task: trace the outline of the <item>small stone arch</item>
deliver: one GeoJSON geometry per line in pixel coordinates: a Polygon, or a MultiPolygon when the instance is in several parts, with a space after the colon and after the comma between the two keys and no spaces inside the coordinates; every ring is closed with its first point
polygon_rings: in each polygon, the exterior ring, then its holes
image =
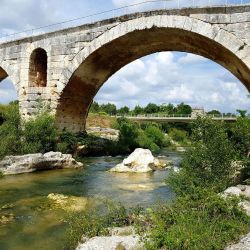
{"type": "Polygon", "coordinates": [[[8,77],[8,75],[6,71],[2,68],[0,66],[0,82],[6,78],[8,77]]]}
{"type": "Polygon", "coordinates": [[[37,48],[31,53],[29,65],[29,87],[46,87],[47,85],[47,64],[48,60],[47,53],[44,49],[40,48],[37,48]]]}
{"type": "Polygon", "coordinates": [[[1,62],[0,65],[0,83],[7,78],[9,78],[13,84],[17,92],[18,92],[19,88],[19,83],[20,83],[19,79],[19,75],[17,73],[16,69],[14,70],[12,70],[10,65],[9,64],[5,62],[1,62]]]}
{"type": "MultiPolygon", "coordinates": [[[[0,66],[0,89],[1,87],[2,80],[3,81],[7,79],[10,84],[11,82],[12,88],[13,86],[13,90],[15,93],[15,97],[19,98],[18,97],[19,93],[19,87],[18,80],[19,79],[15,78],[15,74],[12,73],[14,72],[11,72],[10,68],[7,63],[1,63],[0,66]],[[13,74],[10,74],[11,73],[13,74]]],[[[1,99],[0,102],[2,101],[1,99]]],[[[1,124],[1,120],[0,122],[1,124]]]]}

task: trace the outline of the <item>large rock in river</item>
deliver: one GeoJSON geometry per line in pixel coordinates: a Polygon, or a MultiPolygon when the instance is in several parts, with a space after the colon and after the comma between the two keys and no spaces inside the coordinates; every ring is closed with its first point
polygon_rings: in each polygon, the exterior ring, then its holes
{"type": "Polygon", "coordinates": [[[49,152],[44,154],[39,153],[37,154],[30,154],[19,156],[6,156],[0,163],[0,172],[4,175],[18,174],[32,172],[36,171],[56,169],[71,168],[77,168],[83,166],[83,164],[78,162],[69,154],[63,154],[59,152],[49,152]]]}
{"type": "Polygon", "coordinates": [[[142,173],[151,172],[155,170],[157,168],[161,168],[166,166],[166,164],[162,162],[161,162],[152,155],[151,151],[147,149],[137,148],[134,152],[124,159],[122,163],[117,165],[113,168],[110,169],[111,172],[117,172],[124,173],[122,172],[142,173]]]}

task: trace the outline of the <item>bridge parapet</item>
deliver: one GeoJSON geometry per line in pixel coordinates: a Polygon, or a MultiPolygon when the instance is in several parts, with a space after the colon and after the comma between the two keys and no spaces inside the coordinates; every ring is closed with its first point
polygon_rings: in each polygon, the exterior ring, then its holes
{"type": "MultiPolygon", "coordinates": [[[[187,1],[175,0],[148,0],[146,1],[139,1],[133,4],[121,6],[121,7],[103,11],[91,14],[81,17],[56,23],[48,25],[8,34],[2,35],[0,37],[0,44],[23,39],[40,36],[51,33],[61,32],[64,30],[74,29],[80,27],[88,26],[91,24],[95,25],[97,22],[101,25],[113,19],[117,21],[118,17],[121,20],[129,20],[128,17],[137,14],[141,15],[141,13],[149,12],[166,11],[166,14],[183,15],[186,11],[200,9],[199,14],[202,13],[201,9],[205,10],[205,13],[209,13],[209,9],[213,7],[213,9],[222,7],[225,8],[225,15],[231,12],[233,13],[236,11],[232,11],[232,7],[237,8],[238,11],[250,11],[244,7],[250,4],[250,0],[223,0],[218,4],[217,0],[191,0],[187,1]],[[139,10],[140,11],[135,13],[135,10],[139,10]]],[[[227,22],[232,23],[230,22],[234,21],[229,19],[220,17],[220,21],[223,23],[227,22]]],[[[238,22],[238,17],[237,17],[235,21],[238,22]]],[[[213,21],[218,22],[218,19],[213,21]]]]}
{"type": "MultiPolygon", "coordinates": [[[[112,117],[118,118],[122,118],[123,117],[128,119],[131,120],[139,122],[157,122],[161,123],[174,122],[191,122],[197,119],[199,117],[197,116],[193,116],[190,114],[146,114],[142,115],[125,115],[121,116],[117,115],[112,117]]],[[[208,115],[203,115],[203,117],[207,117],[213,119],[211,120],[220,121],[231,122],[235,122],[239,116],[233,115],[210,115],[206,114],[208,115]]],[[[250,119],[250,115],[246,118],[250,119]]]]}

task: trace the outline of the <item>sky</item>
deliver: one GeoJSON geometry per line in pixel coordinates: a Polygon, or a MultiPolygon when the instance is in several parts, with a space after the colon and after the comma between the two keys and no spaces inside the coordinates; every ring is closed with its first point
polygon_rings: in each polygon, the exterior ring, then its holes
{"type": "MultiPolygon", "coordinates": [[[[250,98],[247,97],[248,92],[242,83],[228,71],[219,65],[205,58],[191,54],[176,52],[161,52],[141,58],[127,65],[111,77],[102,87],[95,98],[95,100],[101,103],[105,103],[110,102],[115,104],[119,107],[126,105],[132,108],[138,104],[144,106],[150,102],[161,104],[162,103],[172,103],[177,104],[181,102],[185,102],[194,107],[203,107],[207,110],[218,109],[224,112],[235,112],[236,109],[247,109],[250,113],[250,98]]],[[[12,33],[26,30],[72,19],[107,10],[141,2],[144,0],[70,0],[0,0],[0,36],[12,33]]],[[[132,12],[144,10],[148,8],[166,8],[177,7],[177,0],[172,1],[162,2],[134,6],[122,10],[116,11],[97,17],[77,21],[65,25],[75,25],[79,23],[93,21],[99,18],[111,17],[113,15],[120,15],[126,12],[132,12]]],[[[7,103],[16,98],[16,91],[8,78],[0,83],[0,103],[7,103]]],[[[180,0],[180,6],[184,6],[192,4],[193,0],[180,0]]],[[[207,5],[209,0],[195,0],[196,5],[207,5]]],[[[220,4],[225,2],[225,0],[210,0],[211,4],[220,4]]],[[[239,3],[241,0],[229,0],[230,3],[239,3]]],[[[242,1],[250,3],[249,0],[242,1]]],[[[57,28],[63,26],[55,26],[57,28]]]]}

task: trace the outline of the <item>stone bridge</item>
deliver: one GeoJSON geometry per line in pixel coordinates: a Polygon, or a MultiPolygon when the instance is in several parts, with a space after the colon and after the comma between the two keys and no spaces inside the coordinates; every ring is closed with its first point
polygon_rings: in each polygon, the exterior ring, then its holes
{"type": "Polygon", "coordinates": [[[206,57],[223,66],[234,74],[246,87],[250,92],[250,5],[203,8],[193,8],[151,11],[126,15],[89,24],[40,35],[30,37],[0,44],[0,81],[9,76],[17,90],[20,106],[20,112],[25,119],[31,116],[36,112],[38,100],[47,101],[55,114],[58,126],[73,131],[84,131],[85,123],[89,108],[95,95],[107,79],[127,64],[141,57],[155,52],[168,51],[180,51],[193,53],[206,57]]]}

